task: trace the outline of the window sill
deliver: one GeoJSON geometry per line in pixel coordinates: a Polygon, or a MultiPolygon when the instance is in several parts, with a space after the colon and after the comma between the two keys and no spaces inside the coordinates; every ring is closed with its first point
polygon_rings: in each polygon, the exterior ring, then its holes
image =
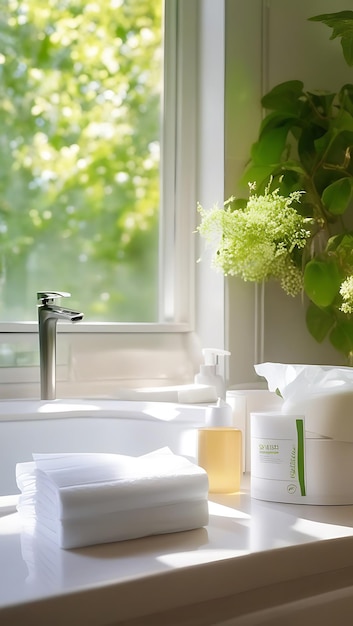
{"type": "MultiPolygon", "coordinates": [[[[57,332],[61,333],[152,333],[187,332],[191,330],[190,324],[185,323],[122,323],[108,322],[104,323],[100,322],[81,322],[78,324],[72,324],[58,321],[57,332]]],[[[38,333],[38,322],[9,322],[7,323],[0,323],[0,334],[5,333],[38,333]]]]}
{"type": "MultiPolygon", "coordinates": [[[[192,383],[201,361],[201,349],[197,335],[185,325],[114,325],[114,332],[109,324],[105,331],[100,325],[97,332],[85,332],[74,326],[64,324],[58,325],[56,364],[57,368],[57,397],[111,397],[120,388],[152,387],[185,384],[192,383]]],[[[22,326],[22,331],[3,335],[5,342],[0,345],[0,398],[38,398],[40,393],[39,384],[39,362],[38,331],[34,323],[31,328],[22,326]]]]}

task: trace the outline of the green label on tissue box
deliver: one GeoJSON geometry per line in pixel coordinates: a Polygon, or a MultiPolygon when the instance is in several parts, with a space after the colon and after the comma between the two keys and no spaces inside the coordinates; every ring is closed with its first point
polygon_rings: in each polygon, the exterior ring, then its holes
{"type": "Polygon", "coordinates": [[[301,495],[304,496],[306,495],[305,479],[305,466],[304,443],[304,423],[303,419],[296,419],[297,439],[297,460],[298,480],[300,485],[301,495]]]}

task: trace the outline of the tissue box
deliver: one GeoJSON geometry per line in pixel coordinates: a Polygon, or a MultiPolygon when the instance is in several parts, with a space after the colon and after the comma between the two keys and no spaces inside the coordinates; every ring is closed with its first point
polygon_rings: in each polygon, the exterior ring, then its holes
{"type": "Polygon", "coordinates": [[[255,372],[266,379],[270,391],[279,391],[283,400],[279,413],[254,413],[251,418],[252,482],[252,497],[268,500],[306,504],[335,505],[353,505],[353,484],[351,478],[353,474],[353,368],[329,366],[271,363],[255,364],[255,372]],[[272,449],[265,446],[278,446],[272,449]]]}
{"type": "MultiPolygon", "coordinates": [[[[349,440],[352,430],[352,426],[348,408],[349,399],[341,394],[328,394],[326,400],[320,396],[311,399],[307,404],[307,414],[294,413],[290,414],[269,412],[251,413],[251,496],[257,499],[280,502],[321,505],[349,505],[353,504],[353,440],[349,440]]],[[[350,406],[353,412],[353,401],[350,406]]]]}

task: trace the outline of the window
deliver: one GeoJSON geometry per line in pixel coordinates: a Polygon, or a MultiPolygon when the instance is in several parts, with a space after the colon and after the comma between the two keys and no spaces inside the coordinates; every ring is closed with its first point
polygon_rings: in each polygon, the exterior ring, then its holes
{"type": "Polygon", "coordinates": [[[160,181],[160,129],[163,77],[163,5],[162,0],[47,0],[9,0],[1,9],[3,14],[0,24],[0,193],[1,321],[33,320],[35,316],[35,293],[43,289],[58,289],[72,293],[72,306],[84,310],[87,321],[158,322],[158,280],[160,181]]]}
{"type": "MultiPolygon", "coordinates": [[[[65,305],[84,310],[86,321],[77,325],[58,323],[58,395],[108,393],[121,381],[123,385],[168,384],[190,381],[199,362],[200,344],[224,346],[224,326],[223,279],[215,275],[207,262],[196,265],[195,244],[196,200],[208,205],[222,198],[224,177],[223,164],[223,80],[224,30],[223,1],[216,3],[212,0],[169,0],[165,3],[164,60],[164,89],[163,104],[160,110],[163,130],[160,163],[154,162],[161,175],[161,211],[158,217],[158,226],[153,233],[151,266],[156,262],[158,249],[158,277],[153,284],[154,293],[158,293],[158,311],[155,300],[148,318],[141,307],[136,317],[114,317],[114,321],[104,322],[102,310],[90,318],[100,320],[91,323],[83,302],[70,285],[55,284],[54,288],[71,290],[72,296],[65,305]]],[[[0,324],[0,397],[37,396],[38,374],[36,369],[38,352],[37,325],[32,313],[33,322],[13,321],[26,319],[14,312],[6,317],[1,313],[0,320],[10,320],[0,324]]],[[[19,282],[16,287],[27,301],[27,311],[33,306],[38,285],[24,286],[19,282]]],[[[79,279],[84,291],[96,280],[97,262],[88,281],[79,279]]],[[[118,293],[121,283],[116,287],[117,275],[113,273],[109,276],[118,293]]],[[[152,283],[145,282],[141,288],[152,292],[152,283]]],[[[151,155],[157,157],[156,143],[152,142],[151,155]]],[[[85,244],[89,245],[94,234],[93,228],[85,244]]],[[[130,1],[125,3],[138,7],[143,3],[130,1]]],[[[57,236],[53,232],[52,243],[57,246],[57,236]]],[[[9,279],[5,273],[0,289],[9,279]]],[[[98,301],[102,308],[110,299],[98,301]]],[[[75,266],[70,268],[71,275],[78,271],[75,266]]],[[[85,209],[82,203],[82,217],[85,222],[85,209]]],[[[115,1],[116,11],[123,3],[115,1]]],[[[45,265],[49,262],[41,256],[40,261],[45,265]]],[[[53,6],[59,6],[58,0],[53,1],[53,6]]],[[[18,8],[27,3],[17,2],[18,8]]],[[[155,189],[155,198],[160,191],[155,189]]],[[[107,226],[108,239],[111,234],[107,226]]]]}

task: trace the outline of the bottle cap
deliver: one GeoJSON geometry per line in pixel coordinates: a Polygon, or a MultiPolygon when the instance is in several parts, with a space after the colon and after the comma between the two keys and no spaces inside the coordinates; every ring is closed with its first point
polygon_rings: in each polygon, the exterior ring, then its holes
{"type": "Polygon", "coordinates": [[[206,410],[205,423],[206,421],[206,427],[233,427],[233,415],[231,406],[225,402],[223,400],[219,399],[216,405],[210,405],[206,410]]]}

